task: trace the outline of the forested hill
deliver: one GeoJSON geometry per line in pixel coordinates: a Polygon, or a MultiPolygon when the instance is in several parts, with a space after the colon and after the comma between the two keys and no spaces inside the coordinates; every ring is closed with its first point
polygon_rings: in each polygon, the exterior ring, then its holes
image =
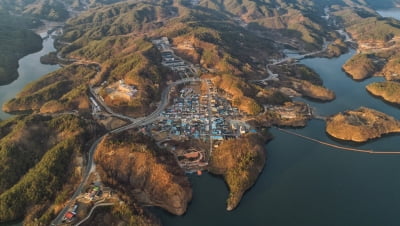
{"type": "Polygon", "coordinates": [[[12,0],[2,0],[0,3],[0,7],[7,11],[12,12],[16,14],[35,17],[36,18],[52,20],[65,20],[68,16],[68,12],[65,5],[64,5],[63,1],[59,0],[22,0],[18,1],[12,0]]]}
{"type": "MultiPolygon", "coordinates": [[[[68,9],[77,12],[78,16],[67,20],[62,35],[56,43],[60,55],[65,58],[74,58],[77,62],[55,71],[28,85],[18,95],[3,106],[4,110],[10,112],[23,112],[27,114],[0,123],[0,222],[25,218],[25,222],[32,222],[34,218],[43,225],[48,225],[74,190],[82,175],[80,170],[84,165],[88,147],[103,130],[95,121],[90,120],[89,85],[94,87],[109,107],[116,112],[133,117],[143,117],[153,112],[168,84],[181,78],[168,67],[163,65],[161,52],[152,41],[166,37],[176,55],[199,71],[192,74],[210,80],[218,91],[224,95],[232,105],[256,120],[280,117],[263,110],[265,105],[282,105],[293,100],[285,90],[290,89],[297,95],[324,101],[334,100],[334,93],[323,86],[323,81],[315,72],[303,65],[289,62],[274,64],[285,57],[281,50],[290,48],[301,53],[319,53],[337,57],[348,49],[348,44],[337,30],[346,30],[357,44],[382,45],[400,35],[399,22],[381,17],[370,7],[378,5],[378,1],[370,0],[172,0],[146,1],[88,0],[0,0],[0,83],[2,75],[12,75],[16,70],[18,57],[40,48],[41,38],[27,29],[39,24],[41,19],[54,20],[64,20],[69,16],[68,9]],[[111,99],[106,89],[121,82],[134,87],[138,91],[130,100],[111,99]],[[256,82],[270,77],[271,73],[279,74],[279,80],[261,84],[256,82]],[[332,20],[327,19],[327,9],[332,20]]],[[[400,58],[399,51],[390,51],[387,55],[360,56],[349,62],[350,66],[369,65],[375,62],[389,62],[397,66],[400,58]]],[[[396,2],[387,0],[383,6],[390,7],[396,2]]]]}
{"type": "Polygon", "coordinates": [[[34,17],[35,18],[44,19],[52,21],[61,21],[67,19],[69,16],[69,9],[81,10],[85,7],[97,7],[101,6],[105,4],[111,4],[117,2],[121,0],[84,0],[86,1],[78,0],[2,0],[0,3],[0,9],[3,9],[14,14],[34,17]]]}
{"type": "Polygon", "coordinates": [[[43,24],[41,20],[56,21],[61,21],[66,20],[69,16],[68,8],[79,10],[83,10],[85,5],[88,7],[98,7],[104,4],[110,4],[118,1],[115,0],[89,0],[86,5],[79,0],[1,0],[0,3],[0,85],[10,83],[18,77],[17,69],[18,67],[18,60],[22,57],[26,55],[40,50],[42,46],[41,44],[42,40],[39,36],[29,29],[35,28],[43,24]]]}
{"type": "Polygon", "coordinates": [[[13,16],[6,12],[0,9],[0,80],[0,84],[6,84],[12,81],[17,78],[18,74],[17,75],[18,62],[19,58],[23,56],[33,52],[38,51],[42,48],[42,40],[40,36],[27,29],[34,26],[40,22],[25,17],[13,16]]]}

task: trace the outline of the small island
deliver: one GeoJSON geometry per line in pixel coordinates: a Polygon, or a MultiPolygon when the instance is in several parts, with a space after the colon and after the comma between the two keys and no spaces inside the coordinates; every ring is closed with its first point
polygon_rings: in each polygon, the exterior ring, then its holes
{"type": "Polygon", "coordinates": [[[385,81],[383,82],[378,82],[369,84],[366,88],[368,92],[370,92],[372,95],[380,97],[386,101],[393,104],[400,104],[400,83],[392,81],[385,81]]]}
{"type": "MultiPolygon", "coordinates": [[[[162,225],[146,207],[155,206],[175,215],[184,215],[193,196],[190,182],[193,177],[185,174],[209,172],[224,179],[230,192],[227,198],[227,210],[235,210],[247,190],[254,185],[267,162],[265,144],[272,137],[267,132],[269,127],[304,127],[313,116],[313,109],[298,97],[303,97],[312,101],[327,102],[336,99],[335,93],[324,86],[322,78],[314,71],[301,63],[302,59],[310,57],[334,57],[346,52],[348,46],[357,46],[358,53],[343,67],[354,79],[361,80],[374,75],[384,75],[387,80],[397,80],[397,42],[400,35],[400,23],[377,17],[363,4],[350,0],[346,4],[334,6],[327,3],[309,5],[297,0],[288,4],[283,1],[259,2],[232,4],[228,1],[215,4],[211,1],[166,1],[161,3],[112,0],[66,1],[59,0],[49,1],[34,0],[16,5],[13,1],[0,1],[0,7],[19,9],[7,16],[13,16],[23,12],[22,17],[58,20],[74,15],[58,30],[47,33],[57,35],[55,45],[57,51],[40,57],[41,63],[64,64],[62,68],[32,82],[2,106],[4,112],[23,114],[0,123],[0,205],[0,223],[24,219],[23,225],[162,225]]],[[[393,132],[400,132],[400,121],[371,109],[361,108],[336,115],[328,119],[327,132],[338,139],[362,142],[393,132]]],[[[0,84],[2,75],[16,76],[18,59],[40,47],[41,38],[29,30],[22,32],[8,32],[0,46],[0,59],[0,84]],[[18,50],[10,48],[14,42],[28,49],[18,50]],[[24,38],[31,36],[29,44],[24,38]]],[[[396,91],[383,86],[379,93],[375,90],[376,95],[386,94],[397,100],[396,91]]],[[[38,27],[28,24],[22,28],[38,27]]]]}
{"type": "Polygon", "coordinates": [[[387,134],[400,132],[400,122],[394,118],[383,113],[369,108],[362,107],[358,109],[346,111],[342,113],[339,113],[327,119],[326,132],[330,135],[338,139],[342,140],[358,142],[364,142],[368,140],[381,137],[383,135],[387,134]]]}

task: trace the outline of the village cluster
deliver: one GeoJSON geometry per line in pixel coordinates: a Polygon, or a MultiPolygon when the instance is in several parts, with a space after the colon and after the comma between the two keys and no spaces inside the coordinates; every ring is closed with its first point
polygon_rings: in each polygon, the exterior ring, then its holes
{"type": "MultiPolygon", "coordinates": [[[[143,132],[148,132],[158,143],[163,145],[169,149],[176,157],[180,165],[187,171],[192,171],[200,169],[207,164],[213,149],[217,147],[221,141],[228,139],[235,138],[249,132],[256,132],[244,121],[247,115],[231,105],[230,101],[224,97],[228,94],[222,95],[210,79],[200,79],[188,82],[184,85],[172,87],[169,94],[171,97],[170,105],[162,110],[157,119],[152,123],[141,128],[143,132]],[[193,149],[190,145],[182,148],[178,144],[197,139],[204,146],[193,149]]],[[[198,78],[195,67],[191,63],[187,63],[175,54],[167,37],[163,37],[152,41],[159,51],[162,57],[162,64],[181,76],[181,79],[198,78]]],[[[311,112],[308,106],[293,103],[283,106],[277,106],[271,105],[265,106],[266,110],[280,116],[281,119],[293,119],[299,117],[309,117],[311,112]]],[[[129,99],[135,96],[138,91],[135,86],[127,85],[123,79],[111,84],[103,83],[101,87],[106,91],[109,98],[129,99]]],[[[91,97],[93,112],[97,112],[101,111],[100,105],[91,97]]],[[[177,45],[183,48],[182,45],[186,48],[195,48],[186,41],[177,45]]],[[[104,101],[100,96],[102,106],[104,101]]]]}
{"type": "Polygon", "coordinates": [[[194,64],[189,64],[184,61],[180,57],[176,56],[173,50],[167,37],[162,37],[161,39],[157,39],[153,40],[153,43],[157,48],[160,52],[162,57],[162,65],[168,67],[178,74],[181,78],[185,78],[192,77],[197,74],[197,69],[192,65],[194,64]]]}
{"type": "Polygon", "coordinates": [[[73,204],[65,214],[62,220],[62,221],[66,223],[70,223],[76,220],[77,217],[79,212],[87,212],[87,208],[88,208],[93,205],[96,205],[112,198],[112,190],[108,187],[106,187],[98,183],[94,184],[91,184],[87,189],[86,193],[83,193],[76,199],[75,204],[73,204]]]}
{"type": "MultiPolygon", "coordinates": [[[[217,147],[219,142],[225,139],[234,138],[250,131],[250,127],[242,121],[244,114],[234,107],[232,107],[229,101],[219,96],[216,89],[210,80],[201,80],[206,83],[207,91],[201,91],[201,85],[199,81],[186,86],[180,90],[174,90],[177,94],[173,100],[171,106],[163,111],[157,121],[150,125],[151,129],[151,133],[158,141],[169,141],[182,142],[193,139],[196,139],[208,144],[209,141],[211,146],[207,146],[204,148],[188,148],[190,149],[172,147],[170,149],[175,155],[181,167],[188,172],[192,172],[200,169],[207,164],[209,155],[213,147],[217,147]]],[[[163,143],[167,146],[168,142],[163,143]]]]}
{"type": "MultiPolygon", "coordinates": [[[[180,140],[188,138],[203,139],[203,140],[211,138],[214,140],[223,140],[232,137],[236,137],[239,135],[248,131],[246,126],[238,120],[235,119],[241,119],[242,113],[236,108],[232,107],[230,103],[226,99],[219,97],[216,93],[204,94],[202,96],[199,90],[195,90],[194,85],[189,87],[186,87],[179,91],[179,95],[173,100],[173,104],[164,111],[161,114],[158,121],[153,124],[153,134],[156,132],[168,132],[164,135],[171,139],[180,140]]],[[[208,86],[212,85],[210,81],[207,79],[208,86]]]]}

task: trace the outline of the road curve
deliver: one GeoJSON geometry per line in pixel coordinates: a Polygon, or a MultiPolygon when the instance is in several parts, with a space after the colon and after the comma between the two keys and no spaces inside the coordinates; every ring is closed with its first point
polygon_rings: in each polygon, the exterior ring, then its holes
{"type": "MultiPolygon", "coordinates": [[[[84,172],[82,181],[67,203],[65,207],[61,210],[57,216],[51,223],[51,225],[58,225],[68,210],[73,201],[81,194],[84,186],[87,182],[91,169],[94,163],[93,158],[95,151],[98,145],[104,137],[108,135],[122,132],[131,129],[146,125],[156,120],[159,115],[167,106],[169,102],[170,95],[169,95],[171,88],[177,85],[189,82],[201,81],[201,78],[186,78],[174,82],[168,85],[163,91],[161,96],[161,100],[156,110],[149,115],[140,119],[136,119],[123,115],[117,113],[110,109],[98,96],[94,91],[90,85],[89,88],[91,94],[102,106],[107,112],[116,117],[130,121],[131,123],[127,125],[117,128],[108,132],[94,141],[92,145],[89,150],[87,164],[84,172]]],[[[62,61],[70,62],[76,64],[81,64],[88,65],[92,64],[97,65],[100,69],[98,73],[100,73],[101,69],[101,64],[94,61],[65,58],[61,56],[61,52],[57,52],[57,58],[62,61]]]]}
{"type": "Polygon", "coordinates": [[[96,149],[101,140],[109,133],[107,133],[102,136],[96,140],[94,142],[92,145],[89,150],[88,163],[86,166],[83,176],[83,180],[75,191],[66,205],[60,212],[56,218],[52,221],[51,225],[57,225],[61,221],[63,217],[67,212],[69,208],[69,207],[72,203],[82,192],[83,188],[86,183],[88,179],[91,168],[93,164],[93,156],[96,149]]]}
{"type": "Polygon", "coordinates": [[[108,135],[122,132],[131,129],[146,125],[156,120],[159,115],[167,106],[169,102],[170,97],[169,93],[172,87],[189,82],[201,81],[201,78],[187,78],[180,80],[176,81],[168,85],[166,89],[162,92],[161,99],[160,103],[155,111],[149,115],[137,121],[132,123],[115,129],[108,132],[102,136],[97,139],[92,145],[89,150],[87,164],[84,172],[82,181],[76,190],[71,197],[64,209],[60,211],[56,218],[52,221],[51,225],[58,225],[61,221],[63,217],[68,211],[69,207],[72,203],[82,192],[84,186],[87,182],[91,169],[94,163],[93,158],[96,149],[101,140],[108,135]]]}
{"type": "Polygon", "coordinates": [[[123,126],[112,131],[109,133],[117,133],[130,129],[142,126],[147,125],[155,121],[159,115],[167,106],[169,102],[170,98],[169,94],[171,89],[175,86],[181,84],[191,82],[201,81],[201,79],[199,78],[186,78],[174,82],[168,85],[164,90],[161,95],[161,100],[156,110],[149,115],[138,120],[137,121],[127,125],[123,126]]]}
{"type": "Polygon", "coordinates": [[[319,50],[312,52],[307,53],[293,57],[287,57],[275,62],[266,65],[266,68],[268,73],[268,77],[258,80],[250,80],[250,82],[263,82],[268,80],[274,77],[274,73],[270,70],[269,66],[272,66],[281,64],[287,62],[291,60],[301,60],[308,57],[322,53],[326,51],[330,43],[331,42],[328,42],[324,41],[323,48],[320,50],[319,50]]]}
{"type": "Polygon", "coordinates": [[[93,207],[92,208],[88,215],[86,217],[76,224],[75,225],[75,226],[79,226],[80,225],[86,221],[90,218],[94,211],[97,207],[112,206],[115,204],[113,203],[99,203],[101,204],[97,204],[93,207]]]}
{"type": "Polygon", "coordinates": [[[111,108],[107,106],[104,102],[96,93],[93,89],[92,86],[89,86],[89,89],[90,93],[95,99],[105,110],[108,113],[123,120],[126,120],[131,122],[135,122],[136,120],[136,119],[131,117],[114,112],[111,108]]]}

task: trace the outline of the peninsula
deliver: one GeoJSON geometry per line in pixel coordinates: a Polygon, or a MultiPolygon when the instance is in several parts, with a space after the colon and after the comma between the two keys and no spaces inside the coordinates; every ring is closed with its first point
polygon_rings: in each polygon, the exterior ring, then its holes
{"type": "MultiPolygon", "coordinates": [[[[55,29],[57,52],[41,58],[44,62],[64,64],[62,68],[32,82],[1,107],[4,111],[18,115],[0,123],[0,223],[22,219],[26,225],[72,224],[77,225],[95,225],[102,221],[112,225],[157,225],[161,224],[146,206],[155,206],[175,215],[182,215],[189,211],[193,193],[188,174],[193,173],[200,175],[206,171],[222,177],[229,191],[226,209],[232,211],[238,206],[244,194],[255,184],[267,161],[267,152],[265,145],[271,138],[267,127],[276,126],[304,127],[314,117],[312,109],[302,97],[313,101],[326,102],[335,100],[336,94],[327,88],[318,74],[297,61],[307,57],[322,56],[335,57],[357,43],[361,52],[343,67],[355,79],[365,79],[383,70],[392,87],[398,84],[390,66],[395,64],[399,22],[382,19],[375,14],[368,2],[334,0],[338,4],[333,6],[323,1],[274,1],[230,0],[217,3],[209,0],[160,1],[89,0],[46,1],[34,0],[29,2],[0,2],[0,6],[15,15],[42,20],[64,21],[62,27],[55,29]],[[356,25],[367,23],[372,31],[362,32],[356,25]],[[376,23],[385,27],[383,36],[376,36],[380,32],[376,23]],[[289,58],[288,48],[296,52],[289,58]]],[[[328,118],[326,132],[339,139],[361,142],[386,134],[400,131],[400,121],[371,109],[361,108],[355,111],[348,111],[328,118]]],[[[384,87],[380,92],[370,89],[371,93],[388,98],[394,94],[384,87]]],[[[39,37],[24,29],[25,34],[32,35],[32,44],[39,37]]]]}
{"type": "Polygon", "coordinates": [[[383,81],[385,82],[370,83],[366,88],[368,92],[375,96],[380,97],[386,101],[393,104],[400,104],[400,83],[393,81],[383,81]]]}

